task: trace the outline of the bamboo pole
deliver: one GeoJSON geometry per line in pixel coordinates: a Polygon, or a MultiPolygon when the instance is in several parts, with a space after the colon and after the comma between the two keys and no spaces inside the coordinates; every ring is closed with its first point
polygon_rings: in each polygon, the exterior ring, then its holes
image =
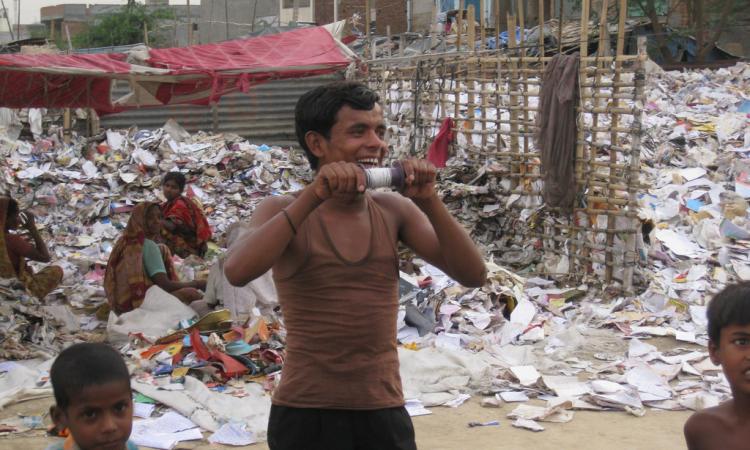
{"type": "MultiPolygon", "coordinates": [[[[516,47],[516,17],[509,14],[507,17],[507,21],[509,41],[509,51],[513,51],[516,47]]],[[[518,137],[520,127],[516,124],[511,124],[510,141],[510,149],[511,151],[520,153],[520,149],[518,137]]],[[[518,95],[510,94],[510,105],[509,107],[511,120],[517,123],[520,119],[518,113],[520,108],[518,99],[518,95]]],[[[518,66],[515,61],[508,65],[509,71],[509,78],[512,82],[518,79],[518,66]]],[[[516,165],[512,165],[511,172],[518,172],[521,168],[516,165]]],[[[519,184],[514,179],[510,186],[515,187],[519,184]]]]}
{"type": "MultiPolygon", "coordinates": [[[[580,142],[585,140],[585,123],[583,114],[579,113],[577,124],[577,140],[579,142],[576,146],[575,180],[576,190],[584,190],[583,170],[584,169],[582,161],[585,157],[585,146],[580,142]]],[[[590,14],[590,0],[583,0],[581,19],[580,54],[583,57],[588,57],[588,21],[590,14]]],[[[569,267],[572,273],[579,271],[586,273],[586,271],[578,267],[576,261],[579,250],[575,244],[571,244],[570,250],[569,267]]],[[[586,79],[587,74],[584,70],[579,70],[579,83],[583,83],[586,79]]],[[[577,233],[571,229],[569,236],[572,243],[578,239],[577,233]]],[[[572,224],[575,225],[578,216],[574,213],[571,218],[572,224]]],[[[579,67],[585,65],[582,61],[579,67]]],[[[580,94],[584,94],[583,89],[580,94]]]]}
{"type": "Polygon", "coordinates": [[[464,4],[464,0],[459,0],[459,8],[457,14],[457,31],[457,44],[456,48],[460,53],[462,44],[463,24],[464,4]]]}
{"type": "Polygon", "coordinates": [[[480,8],[480,44],[479,49],[483,51],[486,47],[486,41],[485,18],[485,0],[480,0],[479,6],[480,8]]]}
{"type": "Polygon", "coordinates": [[[476,53],[476,25],[474,17],[475,17],[475,9],[473,4],[467,7],[467,20],[467,45],[469,45],[469,51],[472,53],[476,53]]]}
{"type": "MultiPolygon", "coordinates": [[[[539,23],[539,49],[538,51],[541,58],[545,55],[545,45],[544,41],[545,31],[545,21],[544,0],[538,0],[539,15],[538,19],[539,23]]],[[[544,69],[544,62],[542,62],[542,73],[544,69]]]]}

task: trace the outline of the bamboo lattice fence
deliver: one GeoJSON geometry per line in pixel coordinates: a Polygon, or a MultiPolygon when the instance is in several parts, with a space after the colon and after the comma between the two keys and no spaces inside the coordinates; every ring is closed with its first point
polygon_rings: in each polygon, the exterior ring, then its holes
{"type": "MultiPolygon", "coordinates": [[[[576,202],[572,211],[546,206],[541,195],[543,178],[539,152],[534,140],[543,70],[551,56],[544,55],[543,39],[527,46],[523,33],[509,33],[507,49],[489,50],[484,47],[486,31],[481,20],[479,32],[459,14],[455,52],[368,60],[367,82],[379,92],[389,127],[389,139],[394,157],[424,156],[446,116],[454,120],[451,160],[441,174],[441,190],[448,205],[499,262],[530,273],[582,280],[588,275],[608,283],[620,282],[626,292],[632,291],[634,266],[639,262],[640,225],[636,204],[639,191],[641,114],[644,82],[645,48],[640,39],[636,55],[625,55],[627,0],[601,0],[600,23],[590,21],[590,0],[583,0],[581,17],[577,145],[575,153],[576,202]],[[617,2],[618,24],[606,23],[611,2],[617,2]],[[598,26],[597,40],[589,42],[590,29],[598,26]],[[614,54],[610,51],[612,38],[616,40],[614,54]]],[[[524,1],[518,1],[507,19],[507,30],[524,29],[524,1]]],[[[474,17],[473,7],[469,6],[466,17],[474,17]]],[[[544,27],[543,15],[538,30],[544,27]]]]}

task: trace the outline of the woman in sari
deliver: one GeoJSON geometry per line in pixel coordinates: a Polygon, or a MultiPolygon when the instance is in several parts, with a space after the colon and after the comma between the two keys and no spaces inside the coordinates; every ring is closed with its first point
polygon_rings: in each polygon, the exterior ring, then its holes
{"type": "Polygon", "coordinates": [[[18,204],[15,200],[8,197],[0,197],[0,277],[7,278],[15,278],[22,283],[27,292],[41,300],[61,283],[63,276],[63,270],[57,266],[49,266],[35,273],[26,264],[26,259],[45,263],[51,260],[48,249],[35,224],[34,216],[28,211],[21,217],[18,204]],[[32,244],[22,236],[9,232],[16,229],[23,226],[28,232],[34,243],[32,244]]]}
{"type": "Polygon", "coordinates": [[[105,274],[104,287],[111,310],[118,314],[130,311],[141,306],[145,298],[146,291],[155,284],[165,291],[172,294],[186,304],[201,299],[203,295],[198,289],[205,289],[205,281],[198,280],[187,282],[180,282],[173,265],[170,252],[168,248],[155,242],[160,235],[162,218],[158,203],[144,202],[136,206],[133,211],[123,234],[116,243],[110,256],[105,274]]]}
{"type": "Polygon", "coordinates": [[[183,258],[192,255],[204,256],[207,249],[207,243],[212,237],[211,229],[200,207],[192,200],[182,195],[186,184],[185,176],[179,172],[170,172],[165,175],[162,188],[166,201],[161,206],[163,217],[162,237],[169,248],[176,254],[183,258]]]}

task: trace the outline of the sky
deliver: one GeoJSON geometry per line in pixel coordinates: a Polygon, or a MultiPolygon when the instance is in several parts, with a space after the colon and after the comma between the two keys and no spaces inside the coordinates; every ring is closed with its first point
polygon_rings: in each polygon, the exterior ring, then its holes
{"type": "MultiPolygon", "coordinates": [[[[40,7],[64,4],[126,4],[128,0],[95,0],[93,1],[81,0],[21,0],[21,24],[38,23],[40,19],[40,7]]],[[[3,0],[10,13],[14,23],[17,16],[16,9],[17,0],[3,0]]],[[[187,0],[170,0],[169,4],[185,4],[187,0]]],[[[190,3],[200,4],[200,0],[194,0],[190,3]]]]}

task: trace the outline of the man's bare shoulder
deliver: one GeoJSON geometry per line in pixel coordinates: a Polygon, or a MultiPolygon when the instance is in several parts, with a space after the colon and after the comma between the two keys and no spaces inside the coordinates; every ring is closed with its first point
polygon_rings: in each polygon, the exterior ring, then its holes
{"type": "Polygon", "coordinates": [[[413,204],[410,199],[407,198],[396,192],[390,192],[376,191],[371,193],[372,198],[380,207],[389,211],[400,212],[409,207],[413,204]]]}
{"type": "Polygon", "coordinates": [[[280,209],[285,207],[292,203],[296,198],[296,194],[288,194],[284,195],[271,196],[264,198],[260,203],[259,201],[258,207],[273,209],[280,209]]]}
{"type": "Polygon", "coordinates": [[[722,436],[721,432],[725,432],[732,428],[732,423],[736,422],[732,409],[732,402],[728,401],[715,407],[703,409],[694,413],[686,422],[684,428],[684,433],[689,450],[713,449],[721,447],[722,436]]]}

